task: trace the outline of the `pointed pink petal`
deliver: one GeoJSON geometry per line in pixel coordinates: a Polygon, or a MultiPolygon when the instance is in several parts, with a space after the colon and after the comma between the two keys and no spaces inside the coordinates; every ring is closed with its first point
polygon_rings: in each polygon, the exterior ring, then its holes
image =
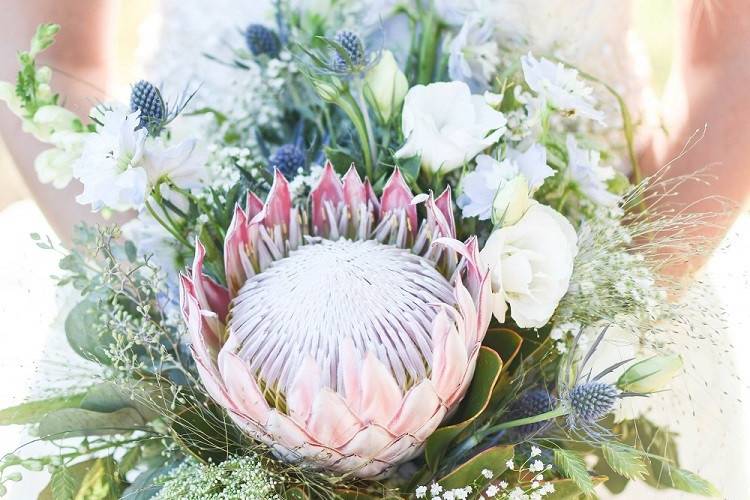
{"type": "Polygon", "coordinates": [[[251,221],[261,218],[267,228],[271,229],[275,226],[280,225],[285,232],[291,223],[289,219],[292,206],[291,196],[288,182],[280,171],[275,170],[274,175],[274,181],[268,196],[268,198],[263,210],[258,214],[251,221]]]}
{"type": "Polygon", "coordinates": [[[320,179],[316,187],[312,190],[310,195],[311,199],[312,211],[311,217],[313,226],[313,234],[324,236],[328,235],[331,221],[327,220],[325,205],[327,201],[335,208],[344,201],[344,194],[342,184],[334,170],[331,162],[327,161],[320,179]]]}
{"type": "Polygon", "coordinates": [[[450,229],[450,237],[455,238],[456,233],[451,191],[450,185],[448,185],[442,194],[435,200],[435,204],[442,213],[449,225],[450,229]]]}
{"type": "Polygon", "coordinates": [[[359,414],[362,402],[361,372],[362,366],[362,362],[351,337],[347,337],[342,341],[340,358],[342,365],[342,369],[344,390],[348,406],[357,414],[359,414]]]}
{"type": "Polygon", "coordinates": [[[476,236],[473,236],[464,243],[452,238],[439,238],[434,241],[432,245],[442,245],[456,252],[463,257],[458,269],[465,268],[465,283],[475,300],[478,300],[483,281],[488,276],[489,271],[484,269],[481,264],[476,236]]]}
{"type": "Polygon", "coordinates": [[[398,168],[396,168],[391,177],[384,187],[381,199],[381,213],[384,217],[388,212],[401,209],[405,210],[409,224],[409,231],[412,235],[416,234],[418,221],[417,216],[417,210],[416,206],[412,204],[413,195],[398,168]]]}
{"type": "Polygon", "coordinates": [[[180,297],[182,313],[190,334],[192,343],[206,362],[212,362],[216,355],[220,346],[220,337],[219,333],[213,330],[197,299],[194,294],[194,286],[192,280],[181,274],[181,290],[180,297]]]}
{"type": "Polygon", "coordinates": [[[343,455],[355,455],[366,458],[373,458],[382,453],[382,451],[394,441],[394,435],[378,425],[369,425],[360,431],[348,442],[339,448],[343,455]]]}
{"type": "Polygon", "coordinates": [[[316,395],[306,429],[320,444],[332,448],[336,448],[351,440],[358,431],[362,428],[362,424],[349,409],[340,395],[325,386],[316,395]]]}
{"type": "Polygon", "coordinates": [[[372,422],[382,425],[387,425],[400,408],[403,395],[393,376],[383,363],[371,352],[367,352],[362,368],[362,407],[358,415],[364,422],[372,422]]]}
{"type": "Polygon", "coordinates": [[[459,335],[455,327],[445,312],[440,311],[433,322],[433,336],[435,348],[433,353],[432,374],[431,378],[435,386],[436,392],[445,405],[451,398],[460,385],[465,373],[468,363],[468,355],[464,341],[459,335]]]}
{"type": "Polygon", "coordinates": [[[233,406],[256,422],[265,422],[268,416],[269,407],[247,365],[235,354],[224,349],[219,353],[219,370],[224,381],[225,387],[233,406]]]}
{"type": "Polygon", "coordinates": [[[307,356],[304,360],[287,395],[287,406],[291,417],[295,419],[300,425],[304,425],[308,418],[312,409],[315,398],[321,389],[319,369],[312,357],[307,356]]]}
{"type": "Polygon", "coordinates": [[[248,277],[247,273],[243,264],[243,254],[245,257],[250,245],[250,234],[248,228],[248,219],[245,212],[238,205],[235,209],[233,218],[228,229],[224,244],[224,257],[225,273],[231,296],[235,296],[238,291],[244,284],[248,277]]]}
{"type": "Polygon", "coordinates": [[[414,433],[430,419],[435,413],[440,405],[440,400],[431,381],[426,379],[410,389],[405,396],[401,408],[388,427],[390,431],[397,435],[414,433]]]}
{"type": "Polygon", "coordinates": [[[228,290],[206,275],[202,275],[201,278],[202,284],[210,309],[217,314],[219,320],[225,323],[228,312],[230,299],[228,290]]]}
{"type": "Polygon", "coordinates": [[[192,349],[193,355],[200,378],[206,390],[211,397],[215,401],[220,405],[229,408],[233,406],[220,378],[218,371],[205,360],[200,357],[194,349],[192,349]]]}
{"type": "Polygon", "coordinates": [[[314,443],[313,438],[299,427],[292,419],[276,410],[272,409],[269,414],[265,427],[271,440],[290,450],[302,448],[307,443],[314,443]]]}
{"type": "Polygon", "coordinates": [[[352,217],[354,226],[356,227],[361,206],[367,206],[367,191],[365,186],[355,168],[353,163],[343,178],[343,193],[344,201],[349,211],[350,216],[352,217]]]}
{"type": "Polygon", "coordinates": [[[208,278],[202,274],[203,262],[205,255],[205,249],[198,239],[196,243],[195,255],[192,268],[191,279],[193,287],[193,292],[201,309],[215,313],[214,316],[206,316],[206,321],[216,337],[223,338],[224,323],[219,318],[220,311],[226,316],[229,301],[228,292],[225,294],[217,290],[220,285],[213,283],[208,283],[208,278]],[[219,311],[214,310],[212,306],[219,306],[219,311]]]}
{"type": "Polygon", "coordinates": [[[247,194],[246,205],[247,218],[250,219],[254,218],[257,214],[261,212],[264,206],[263,201],[253,192],[249,191],[247,194]]]}

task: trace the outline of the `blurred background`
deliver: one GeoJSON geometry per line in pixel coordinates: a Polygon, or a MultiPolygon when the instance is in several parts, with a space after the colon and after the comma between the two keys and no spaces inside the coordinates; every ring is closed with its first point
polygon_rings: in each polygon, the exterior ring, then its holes
{"type": "MultiPolygon", "coordinates": [[[[49,332],[60,332],[61,314],[56,288],[48,276],[55,274],[59,254],[39,249],[29,237],[30,233],[51,234],[51,230],[16,170],[5,146],[0,138],[0,315],[1,334],[11,341],[10,348],[0,349],[0,367],[3,373],[3,382],[0,386],[0,408],[21,402],[28,396],[39,376],[39,360],[65,348],[64,341],[49,332]]],[[[747,306],[750,245],[750,217],[746,214],[738,220],[707,268],[705,279],[711,282],[717,304],[725,308],[728,325],[726,343],[727,365],[716,364],[714,359],[695,359],[703,371],[724,370],[732,371],[722,375],[738,390],[731,394],[705,380],[701,381],[718,411],[737,412],[736,419],[740,422],[748,413],[742,402],[749,394],[745,381],[750,380],[750,363],[738,363],[735,369],[731,362],[738,354],[750,352],[750,339],[746,334],[750,325],[750,313],[747,306]],[[727,399],[732,399],[732,405],[724,404],[727,399]]],[[[652,69],[652,84],[657,96],[661,93],[669,73],[674,43],[674,0],[636,0],[635,5],[635,29],[647,47],[652,69]]],[[[116,79],[121,83],[115,91],[117,97],[128,96],[128,82],[138,81],[140,73],[137,53],[138,39],[148,35],[143,26],[144,13],[148,13],[156,0],[130,0],[120,3],[116,39],[117,54],[116,79]]],[[[698,426],[720,425],[718,417],[711,423],[710,417],[694,424],[689,436],[682,435],[690,446],[732,450],[750,446],[746,438],[733,442],[706,442],[698,426]]],[[[732,481],[731,476],[743,473],[736,468],[722,472],[724,460],[713,464],[688,464],[721,487],[732,481]]],[[[11,450],[26,440],[14,428],[0,428],[0,453],[11,450]]],[[[73,378],[77,370],[86,370],[85,366],[60,365],[43,371],[63,378],[73,378]]],[[[12,498],[34,498],[29,490],[12,491],[12,498]]]]}

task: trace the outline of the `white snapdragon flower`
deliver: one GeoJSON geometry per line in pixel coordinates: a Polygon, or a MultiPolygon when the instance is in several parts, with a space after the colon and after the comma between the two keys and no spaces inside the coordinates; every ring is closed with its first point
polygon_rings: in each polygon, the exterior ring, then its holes
{"type": "Polygon", "coordinates": [[[545,58],[536,59],[530,53],[521,58],[521,62],[525,81],[534,92],[545,99],[548,104],[562,112],[575,113],[599,122],[603,122],[604,113],[594,108],[592,94],[593,90],[580,79],[577,70],[565,67],[562,63],[555,63],[545,58]]]}
{"type": "Polygon", "coordinates": [[[610,207],[616,206],[620,199],[618,195],[610,192],[607,187],[607,182],[616,176],[616,172],[612,167],[599,165],[600,155],[598,151],[582,149],[577,144],[575,138],[569,134],[566,139],[566,144],[568,155],[568,172],[572,180],[577,183],[582,192],[594,202],[600,205],[610,207]]]}
{"type": "Polygon", "coordinates": [[[452,80],[462,81],[468,84],[473,92],[479,93],[487,90],[500,62],[499,48],[494,38],[494,28],[491,22],[477,14],[473,14],[466,18],[459,32],[449,45],[449,74],[452,80]]]}
{"type": "Polygon", "coordinates": [[[90,204],[95,211],[106,207],[116,210],[139,209],[145,200],[148,183],[148,175],[142,166],[147,132],[145,128],[138,129],[140,112],[128,113],[122,109],[113,109],[104,112],[101,117],[102,125],[96,133],[89,134],[86,139],[82,156],[74,166],[74,176],[83,182],[84,190],[76,199],[80,204],[90,204]]]}
{"type": "Polygon", "coordinates": [[[55,146],[42,152],[34,159],[34,167],[40,182],[51,185],[57,189],[61,189],[67,186],[73,177],[73,166],[83,153],[85,134],[67,131],[59,131],[50,135],[50,143],[55,146]]]}
{"type": "Polygon", "coordinates": [[[493,313],[499,322],[504,322],[509,303],[511,317],[521,328],[540,328],[548,322],[568,288],[573,269],[573,264],[577,251],[577,235],[569,221],[550,207],[532,201],[531,205],[517,224],[494,230],[481,252],[482,263],[489,269],[493,298],[493,313]]]}
{"type": "Polygon", "coordinates": [[[503,114],[491,108],[481,95],[472,95],[468,86],[462,82],[440,82],[427,85],[418,85],[410,89],[406,96],[402,116],[402,130],[407,139],[405,144],[396,154],[396,158],[406,158],[419,155],[423,167],[433,172],[448,172],[464,165],[483,150],[496,143],[505,131],[506,120],[503,114]]]}
{"type": "Polygon", "coordinates": [[[504,223],[511,224],[524,213],[530,202],[529,198],[543,183],[546,178],[554,175],[554,170],[546,164],[546,150],[541,144],[534,144],[524,152],[510,150],[504,161],[498,161],[487,155],[479,155],[476,160],[477,166],[476,170],[466,175],[463,180],[463,192],[457,201],[465,217],[477,216],[481,220],[490,219],[493,214],[493,204],[502,205],[499,209],[506,212],[504,223]],[[516,191],[515,186],[523,187],[523,193],[516,191]],[[512,207],[510,200],[519,200],[512,207]],[[512,182],[520,177],[524,182],[512,182]],[[507,188],[509,189],[501,197],[501,192],[507,188]],[[503,198],[507,198],[509,202],[503,203],[503,198]],[[516,218],[512,214],[518,214],[516,218]],[[516,196],[522,194],[520,198],[516,196]]]}

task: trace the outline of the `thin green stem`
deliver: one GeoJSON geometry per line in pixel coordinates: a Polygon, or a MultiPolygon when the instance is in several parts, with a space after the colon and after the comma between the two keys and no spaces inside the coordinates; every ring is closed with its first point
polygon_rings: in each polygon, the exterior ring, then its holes
{"type": "Polygon", "coordinates": [[[439,37],[442,26],[439,19],[433,9],[430,9],[425,15],[419,52],[419,59],[417,81],[418,84],[427,84],[431,82],[435,69],[439,37]]]}
{"type": "Polygon", "coordinates": [[[364,118],[358,105],[350,92],[347,91],[339,96],[335,102],[345,113],[350,118],[356,129],[365,165],[365,173],[370,179],[374,179],[373,174],[373,166],[372,149],[370,145],[370,139],[364,118]]]}
{"type": "Polygon", "coordinates": [[[192,249],[192,246],[183,235],[179,234],[179,233],[176,229],[166,222],[158,214],[148,200],[146,200],[145,205],[152,217],[173,236],[181,243],[187,247],[192,249]]]}

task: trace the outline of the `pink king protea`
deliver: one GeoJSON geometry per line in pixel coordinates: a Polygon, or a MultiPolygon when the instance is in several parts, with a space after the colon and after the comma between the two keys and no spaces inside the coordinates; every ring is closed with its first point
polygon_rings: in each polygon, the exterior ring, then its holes
{"type": "Polygon", "coordinates": [[[414,197],[397,169],[378,200],[367,180],[363,183],[353,168],[340,181],[329,163],[311,197],[311,213],[292,206],[288,183],[278,171],[266,204],[250,193],[245,211],[238,206],[225,240],[224,261],[228,288],[222,287],[202,272],[204,248],[198,243],[192,272],[181,278],[181,308],[190,331],[193,352],[205,389],[247,434],[271,446],[280,458],[307,466],[364,477],[385,476],[394,465],[417,456],[425,440],[462,399],[473,376],[478,351],[490,319],[490,288],[485,272],[478,267],[476,242],[473,238],[465,244],[456,241],[450,191],[425,199],[426,218],[420,222],[414,197]]]}

